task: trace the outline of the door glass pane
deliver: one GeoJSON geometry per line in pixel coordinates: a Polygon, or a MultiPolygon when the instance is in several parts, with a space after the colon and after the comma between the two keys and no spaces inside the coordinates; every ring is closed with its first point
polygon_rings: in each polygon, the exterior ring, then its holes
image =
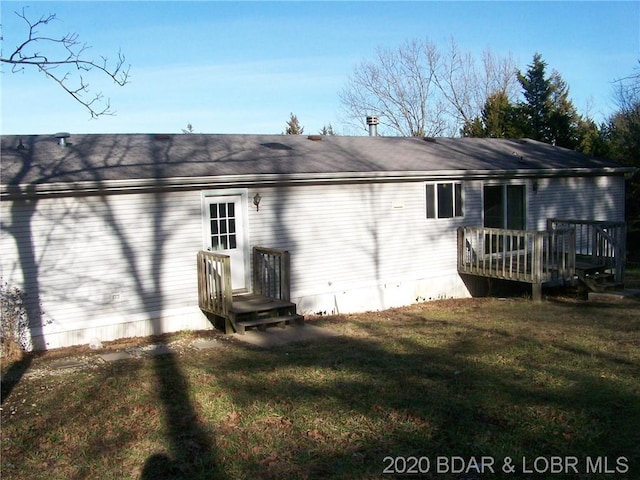
{"type": "Polygon", "coordinates": [[[507,221],[506,228],[523,230],[526,228],[525,207],[525,189],[523,185],[507,185],[507,221]]]}
{"type": "Polygon", "coordinates": [[[503,194],[502,196],[503,187],[500,185],[496,186],[484,186],[484,226],[492,228],[505,228],[503,194]]]}
{"type": "Polygon", "coordinates": [[[238,248],[236,235],[237,231],[237,227],[235,215],[235,202],[225,202],[223,203],[212,203],[209,208],[210,218],[211,250],[219,249],[224,250],[238,248]]]}

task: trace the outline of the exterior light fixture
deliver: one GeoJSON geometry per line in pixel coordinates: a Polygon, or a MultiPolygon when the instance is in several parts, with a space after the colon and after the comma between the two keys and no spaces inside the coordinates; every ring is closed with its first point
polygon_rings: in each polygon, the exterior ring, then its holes
{"type": "Polygon", "coordinates": [[[262,197],[261,197],[259,193],[256,193],[253,198],[253,204],[256,206],[256,210],[259,211],[259,205],[262,197]]]}
{"type": "Polygon", "coordinates": [[[539,187],[537,179],[536,181],[535,179],[532,185],[533,192],[535,192],[537,193],[539,187]]]}

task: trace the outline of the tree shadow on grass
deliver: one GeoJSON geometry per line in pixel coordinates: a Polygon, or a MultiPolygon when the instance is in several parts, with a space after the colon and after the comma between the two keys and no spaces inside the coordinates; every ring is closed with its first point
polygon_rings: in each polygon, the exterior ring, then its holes
{"type": "MultiPolygon", "coordinates": [[[[634,427],[640,419],[640,392],[612,379],[602,378],[596,372],[535,363],[535,353],[524,359],[525,366],[486,364],[475,357],[478,340],[471,332],[462,332],[458,340],[438,347],[427,346],[412,338],[398,338],[388,347],[377,339],[346,338],[314,344],[298,344],[266,351],[246,348],[216,364],[216,377],[226,391],[233,394],[234,403],[245,411],[266,411],[239,425],[233,433],[251,445],[256,423],[267,421],[259,415],[281,416],[286,427],[280,434],[263,435],[270,443],[288,445],[274,457],[259,447],[244,465],[246,478],[281,478],[295,476],[302,478],[367,478],[382,476],[385,456],[426,456],[435,461],[436,456],[493,457],[498,465],[501,459],[558,455],[579,457],[582,463],[586,456],[627,456],[631,468],[628,476],[621,474],[617,478],[632,478],[640,463],[633,446],[640,443],[640,435],[634,427]],[[311,431],[298,431],[298,421],[306,426],[311,415],[319,427],[311,431]],[[233,364],[244,363],[246,375],[233,375],[233,364]],[[326,425],[324,418],[335,419],[326,425]]],[[[514,349],[524,352],[538,347],[534,344],[517,345],[525,340],[504,338],[491,344],[492,356],[513,355],[514,349]]],[[[456,474],[436,476],[440,478],[466,478],[456,474]]],[[[568,350],[562,354],[568,358],[577,353],[568,350]]],[[[524,478],[512,473],[504,478],[524,478]]],[[[597,360],[608,363],[607,356],[597,360]]],[[[500,471],[490,478],[500,478],[500,471]]]]}
{"type": "Polygon", "coordinates": [[[169,453],[157,453],[150,456],[146,461],[142,471],[141,480],[164,479],[191,479],[202,478],[221,479],[226,478],[220,467],[216,449],[212,437],[206,430],[194,408],[189,384],[180,368],[176,354],[156,355],[153,360],[158,386],[158,399],[163,405],[168,439],[170,440],[169,453]]]}

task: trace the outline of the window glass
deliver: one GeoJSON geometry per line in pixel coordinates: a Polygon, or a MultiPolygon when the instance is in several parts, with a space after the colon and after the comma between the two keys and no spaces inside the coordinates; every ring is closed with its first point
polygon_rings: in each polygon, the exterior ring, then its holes
{"type": "Polygon", "coordinates": [[[441,183],[437,185],[438,195],[438,218],[449,218],[453,217],[453,204],[454,200],[453,195],[453,184],[449,183],[441,183]]]}
{"type": "Polygon", "coordinates": [[[507,217],[506,228],[523,230],[526,228],[525,209],[525,191],[523,185],[507,185],[507,217]]]}
{"type": "Polygon", "coordinates": [[[462,183],[447,182],[426,184],[426,214],[427,218],[450,218],[463,216],[462,199],[462,183]]]}
{"type": "Polygon", "coordinates": [[[501,185],[484,186],[484,226],[492,228],[505,228],[504,223],[504,211],[503,186],[501,185]]]}
{"type": "Polygon", "coordinates": [[[435,184],[426,184],[426,200],[427,214],[427,218],[435,218],[436,216],[435,211],[436,213],[435,207],[436,203],[435,194],[435,184]]]}
{"type": "Polygon", "coordinates": [[[488,185],[484,187],[484,227],[522,230],[526,229],[526,191],[524,185],[488,185]]]}
{"type": "Polygon", "coordinates": [[[232,201],[228,203],[212,203],[209,210],[210,216],[211,249],[216,250],[237,249],[235,205],[232,201]]]}
{"type": "Polygon", "coordinates": [[[460,183],[456,183],[455,186],[455,216],[458,217],[462,217],[463,215],[462,184],[460,183]]]}

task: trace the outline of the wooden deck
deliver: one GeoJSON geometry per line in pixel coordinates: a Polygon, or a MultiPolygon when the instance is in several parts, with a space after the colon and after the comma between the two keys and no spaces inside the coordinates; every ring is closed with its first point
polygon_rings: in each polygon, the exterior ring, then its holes
{"type": "Polygon", "coordinates": [[[542,284],[573,284],[579,280],[592,290],[619,286],[622,282],[622,273],[624,269],[624,225],[619,222],[595,222],[549,219],[547,231],[535,231],[500,229],[481,227],[459,227],[458,232],[458,273],[528,283],[532,284],[532,297],[537,300],[541,299],[542,284]]]}
{"type": "Polygon", "coordinates": [[[247,328],[265,329],[269,326],[283,326],[290,323],[302,323],[305,318],[297,313],[295,303],[290,302],[289,281],[289,253],[281,250],[253,247],[253,293],[233,294],[231,288],[231,266],[229,256],[214,252],[200,251],[197,256],[198,268],[198,289],[200,309],[210,317],[216,326],[224,329],[227,334],[237,333],[244,334],[247,328]]]}

